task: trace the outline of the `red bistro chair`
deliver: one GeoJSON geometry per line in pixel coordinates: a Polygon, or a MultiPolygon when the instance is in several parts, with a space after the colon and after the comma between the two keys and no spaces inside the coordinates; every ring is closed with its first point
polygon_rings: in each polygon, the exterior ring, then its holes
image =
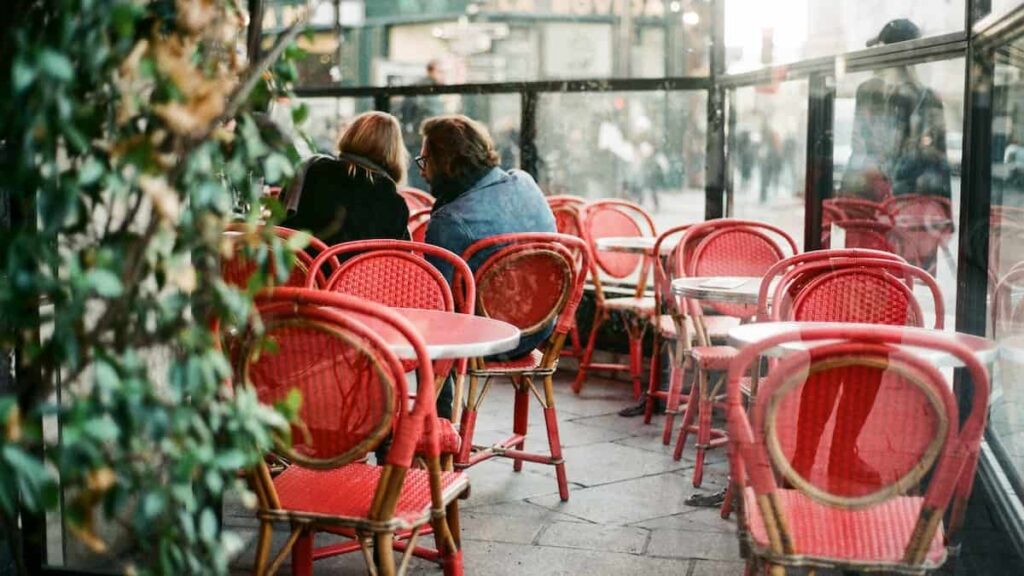
{"type": "MultiPolygon", "coordinates": [[[[661,390],[660,363],[652,360],[647,401],[645,408],[645,423],[650,423],[656,400],[664,400],[667,406],[663,432],[663,444],[669,445],[674,427],[674,419],[681,403],[689,402],[689,397],[681,392],[689,357],[689,352],[693,344],[700,341],[692,320],[681,306],[681,302],[671,294],[671,281],[678,277],[685,276],[679,266],[682,261],[677,252],[680,248],[680,241],[669,258],[658,257],[654,262],[655,278],[654,287],[656,307],[659,313],[653,320],[655,330],[653,347],[656,359],[662,347],[668,346],[670,361],[670,383],[667,391],[661,390]]],[[[727,316],[706,316],[703,327],[707,332],[706,337],[712,342],[721,342],[725,340],[729,329],[739,324],[737,319],[727,316]]],[[[655,244],[654,253],[660,255],[664,243],[685,233],[693,225],[681,225],[662,232],[655,244]]]]}
{"type": "Polygon", "coordinates": [[[569,500],[569,492],[558,430],[553,377],[565,338],[574,321],[575,312],[581,299],[589,261],[588,245],[580,239],[564,234],[538,233],[501,234],[476,242],[463,253],[466,262],[485,251],[493,251],[478,268],[476,274],[478,311],[481,315],[505,321],[518,327],[524,337],[535,334],[554,324],[554,328],[546,341],[522,358],[505,361],[474,359],[469,374],[469,388],[462,420],[462,448],[456,460],[456,467],[467,467],[496,456],[513,458],[515,471],[520,471],[524,461],[554,466],[561,501],[569,500]],[[492,381],[496,377],[510,379],[515,388],[513,434],[506,440],[489,447],[472,446],[478,409],[492,381]],[[542,405],[550,454],[524,452],[531,391],[542,405]],[[536,390],[535,379],[542,379],[543,392],[536,390]]]}
{"type": "Polygon", "coordinates": [[[950,201],[943,197],[915,194],[892,197],[882,205],[892,216],[894,224],[893,242],[898,253],[909,262],[934,274],[936,256],[940,247],[951,260],[947,246],[954,230],[950,201]]]}
{"type": "Polygon", "coordinates": [[[234,356],[238,385],[253,386],[261,403],[274,405],[298,390],[302,397],[298,424],[293,424],[290,439],[280,438],[274,451],[290,464],[274,478],[262,462],[251,478],[258,498],[259,536],[256,555],[256,575],[274,574],[290,550],[293,574],[311,575],[313,560],[361,549],[372,573],[372,541],[380,574],[396,574],[393,549],[406,550],[401,569],[406,565],[420,535],[432,530],[437,549],[432,557],[443,566],[445,575],[461,575],[463,570],[459,539],[457,498],[469,490],[468,478],[461,472],[441,472],[439,459],[440,447],[432,394],[419,394],[413,402],[408,393],[403,367],[376,330],[363,323],[368,320],[393,330],[410,343],[417,356],[418,383],[433,383],[433,374],[424,343],[412,325],[392,311],[362,299],[318,290],[285,287],[256,297],[265,333],[246,335],[234,356]],[[287,523],[292,530],[288,539],[272,561],[269,557],[273,523],[287,523]],[[371,465],[364,458],[389,434],[393,439],[385,464],[371,465]],[[314,536],[320,532],[349,537],[352,541],[314,549],[314,536]],[[424,446],[425,467],[411,467],[415,447],[424,446]]]}
{"type": "MultiPolygon", "coordinates": [[[[357,296],[388,307],[429,309],[474,314],[475,286],[471,271],[466,263],[456,255],[440,247],[410,241],[390,240],[364,240],[335,245],[320,255],[311,267],[316,272],[333,257],[345,260],[327,280],[324,286],[325,290],[357,296]],[[453,266],[460,289],[455,297],[441,273],[423,257],[430,255],[444,260],[453,266]]],[[[441,433],[444,454],[455,454],[458,450],[460,439],[452,421],[442,418],[441,433]]],[[[451,360],[440,360],[434,363],[434,372],[438,380],[435,384],[438,390],[455,362],[451,360]]],[[[465,372],[465,360],[458,362],[457,379],[465,372]]],[[[410,362],[403,362],[408,371],[414,367],[410,362]]]]}
{"type": "Polygon", "coordinates": [[[642,339],[650,320],[655,314],[654,299],[643,296],[645,289],[649,260],[643,255],[597,251],[596,240],[605,237],[654,237],[656,233],[652,218],[639,206],[630,202],[619,200],[600,200],[587,205],[582,216],[582,232],[592,254],[591,275],[595,296],[595,311],[590,333],[573,387],[574,392],[580,393],[589,370],[628,370],[631,376],[635,398],[639,398],[641,393],[642,357],[642,339]],[[592,358],[599,329],[613,311],[621,312],[629,340],[630,364],[609,363],[605,364],[592,363],[592,358]],[[631,297],[606,298],[602,284],[602,276],[618,280],[626,279],[639,270],[639,278],[635,295],[631,297]]]}
{"type": "Polygon", "coordinates": [[[428,224],[431,216],[432,210],[428,208],[411,213],[408,222],[408,229],[411,240],[415,242],[425,242],[425,236],[428,224]]]}
{"type": "Polygon", "coordinates": [[[992,325],[996,338],[1020,333],[1024,333],[1024,297],[1014,299],[1014,294],[1024,291],[1024,264],[1013,268],[998,281],[994,290],[994,299],[992,309],[992,325]]]}
{"type": "MultiPolygon", "coordinates": [[[[283,255],[276,255],[264,236],[266,227],[244,223],[234,223],[227,227],[224,237],[232,244],[232,255],[221,262],[221,276],[227,284],[244,289],[248,288],[251,277],[260,266],[266,265],[270,271],[270,285],[277,284],[276,271],[279,263],[283,263],[283,255]]],[[[323,284],[324,278],[323,273],[309,276],[314,256],[326,250],[327,246],[320,240],[310,234],[307,249],[294,252],[295,260],[289,275],[283,284],[285,286],[302,287],[308,283],[318,286],[323,284]]],[[[271,231],[279,238],[286,241],[303,232],[275,225],[271,231]]],[[[338,261],[332,260],[328,263],[335,266],[338,261]]]]}
{"type": "Polygon", "coordinates": [[[785,572],[785,567],[813,566],[845,571],[879,571],[918,574],[941,567],[947,555],[942,516],[951,509],[956,525],[970,493],[963,479],[973,478],[988,405],[989,385],[987,372],[970,350],[946,335],[936,332],[909,333],[899,328],[884,326],[865,328],[839,325],[832,327],[805,327],[768,338],[743,349],[730,365],[727,407],[731,446],[730,455],[732,484],[744,501],[739,527],[741,546],[748,563],[748,574],[785,572]],[[850,385],[865,383],[878,391],[872,398],[854,394],[869,414],[864,428],[854,436],[837,423],[831,433],[817,438],[801,419],[804,403],[832,410],[840,381],[850,385]],[[952,387],[939,370],[918,356],[894,347],[898,344],[941,350],[958,358],[969,370],[974,384],[971,408],[962,425],[952,387]],[[749,418],[743,406],[741,379],[761,353],[786,342],[809,342],[830,341],[784,357],[766,377],[749,418]],[[854,457],[871,467],[871,474],[849,463],[854,457]],[[800,460],[827,460],[828,466],[808,466],[800,460]]]}
{"type": "Polygon", "coordinates": [[[827,211],[835,210],[842,214],[841,220],[863,220],[891,222],[890,216],[886,210],[884,202],[877,202],[870,200],[858,198],[844,197],[838,197],[823,200],[823,209],[827,211]]]}
{"type": "MultiPolygon", "coordinates": [[[[896,248],[891,240],[893,236],[893,226],[889,223],[870,220],[844,220],[836,224],[843,229],[845,237],[845,246],[835,249],[850,248],[856,248],[878,250],[887,252],[896,253],[896,248]]],[[[829,233],[828,244],[822,247],[831,247],[831,236],[829,233]]]]}
{"type": "Polygon", "coordinates": [[[409,210],[410,214],[417,211],[431,208],[434,203],[434,198],[428,193],[419,189],[411,187],[406,187],[399,190],[399,193],[405,201],[409,210]]]}
{"type": "MultiPolygon", "coordinates": [[[[583,198],[572,196],[549,196],[547,199],[556,223],[556,229],[559,233],[582,238],[582,226],[580,213],[586,202],[583,198]]],[[[582,357],[583,347],[580,341],[578,328],[574,318],[569,334],[571,349],[567,350],[563,347],[562,356],[574,356],[578,359],[582,357]]]]}
{"type": "MultiPolygon", "coordinates": [[[[777,262],[786,256],[797,252],[796,242],[780,228],[763,222],[729,219],[707,221],[693,226],[685,235],[678,250],[686,276],[762,276],[777,262]]],[[[692,348],[690,354],[694,365],[697,400],[688,402],[673,455],[674,459],[680,460],[689,432],[697,433],[695,466],[693,476],[693,485],[699,487],[702,482],[705,453],[707,449],[723,446],[727,441],[724,431],[712,429],[712,414],[715,400],[720,394],[725,378],[720,378],[713,385],[707,376],[712,372],[724,372],[737,350],[729,346],[713,346],[703,328],[703,310],[700,302],[691,300],[679,305],[688,311],[698,332],[700,345],[692,348]]],[[[720,315],[746,320],[753,318],[757,308],[751,305],[710,302],[706,304],[720,315]]]]}

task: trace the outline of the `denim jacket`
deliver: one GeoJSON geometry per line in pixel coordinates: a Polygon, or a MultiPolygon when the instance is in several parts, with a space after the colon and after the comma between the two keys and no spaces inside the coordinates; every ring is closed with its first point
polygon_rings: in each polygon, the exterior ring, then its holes
{"type": "MultiPolygon", "coordinates": [[[[442,247],[458,255],[476,241],[499,234],[529,232],[556,232],[555,220],[545,198],[533,178],[527,173],[517,170],[505,171],[495,166],[468,190],[433,212],[425,236],[426,243],[442,247]]],[[[516,350],[508,353],[508,357],[514,357],[530,351],[549,334],[551,330],[545,330],[531,338],[524,339],[516,350]]],[[[451,265],[430,258],[431,263],[443,274],[447,281],[451,284],[454,271],[451,265]]],[[[483,263],[492,251],[484,251],[473,258],[468,264],[474,270],[483,263]]]]}

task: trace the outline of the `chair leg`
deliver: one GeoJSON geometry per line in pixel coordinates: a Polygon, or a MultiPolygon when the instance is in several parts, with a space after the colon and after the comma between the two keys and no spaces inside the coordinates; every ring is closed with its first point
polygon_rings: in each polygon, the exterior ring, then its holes
{"type": "Polygon", "coordinates": [[[454,461],[458,464],[464,464],[468,463],[472,452],[472,444],[474,436],[477,414],[477,396],[479,392],[479,379],[475,376],[469,376],[469,386],[465,408],[461,416],[460,429],[461,447],[454,461]]]}
{"type": "Polygon", "coordinates": [[[559,434],[557,414],[555,405],[553,376],[549,375],[544,377],[545,400],[544,415],[551,457],[555,467],[556,477],[561,501],[569,501],[569,491],[559,434]]]}
{"type": "Polygon", "coordinates": [[[395,576],[396,569],[393,548],[393,539],[394,535],[391,533],[379,533],[374,535],[375,556],[378,566],[378,576],[395,576]]]}
{"type": "Polygon", "coordinates": [[[697,415],[699,407],[699,392],[700,386],[699,381],[704,376],[702,371],[698,370],[694,370],[694,380],[691,387],[688,399],[674,450],[673,457],[677,461],[681,459],[682,453],[684,449],[689,432],[697,415]]]}
{"type": "Polygon", "coordinates": [[[629,338],[630,366],[630,376],[632,381],[634,400],[639,400],[641,393],[642,353],[642,338],[630,334],[629,338]]]}
{"type": "Polygon", "coordinates": [[[596,311],[586,346],[583,352],[582,358],[579,363],[578,373],[572,387],[574,393],[579,394],[586,379],[586,374],[591,362],[596,343],[597,335],[601,326],[606,319],[602,311],[596,311]]]}
{"type": "Polygon", "coordinates": [[[682,387],[683,369],[677,366],[673,363],[670,374],[670,380],[666,403],[666,417],[663,428],[662,441],[663,445],[669,445],[671,440],[675,418],[679,408],[682,392],[682,387]]]}
{"type": "Polygon", "coordinates": [[[722,519],[728,520],[731,515],[734,503],[733,501],[734,495],[734,486],[731,481],[729,481],[720,511],[720,515],[722,519]]]}
{"type": "Polygon", "coordinates": [[[313,548],[314,532],[306,530],[297,538],[292,549],[292,574],[295,576],[312,576],[313,570],[313,548]]]}
{"type": "Polygon", "coordinates": [[[653,354],[650,363],[650,367],[648,379],[648,391],[645,405],[644,418],[644,423],[648,425],[651,421],[656,403],[656,398],[660,390],[661,385],[660,338],[656,330],[653,337],[653,354]]]}
{"type": "Polygon", "coordinates": [[[272,536],[272,524],[267,521],[260,521],[258,539],[254,567],[254,573],[258,576],[265,576],[267,568],[267,563],[269,559],[269,555],[272,536]]]}
{"type": "MultiPolygon", "coordinates": [[[[515,445],[516,449],[522,451],[525,445],[525,437],[527,433],[528,423],[528,415],[530,402],[528,380],[526,377],[514,377],[515,389],[514,412],[513,433],[524,437],[524,439],[515,445]]],[[[522,470],[523,463],[522,459],[514,459],[514,471],[518,472],[522,470]]]]}
{"type": "Polygon", "coordinates": [[[698,422],[696,459],[693,477],[693,487],[700,487],[702,483],[705,454],[711,440],[711,430],[713,403],[708,388],[707,374],[702,372],[699,378],[700,389],[699,391],[698,422]]]}

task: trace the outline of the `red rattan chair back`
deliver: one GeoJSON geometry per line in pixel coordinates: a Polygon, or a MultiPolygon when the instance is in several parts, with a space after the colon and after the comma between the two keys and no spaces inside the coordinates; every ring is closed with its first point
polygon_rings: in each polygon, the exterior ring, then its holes
{"type": "MultiPolygon", "coordinates": [[[[928,331],[907,331],[893,327],[801,327],[746,346],[730,366],[727,397],[733,476],[747,486],[748,503],[758,508],[747,529],[769,543],[767,554],[789,557],[805,554],[811,543],[794,537],[798,533],[809,539],[837,537],[838,523],[853,519],[848,514],[881,514],[875,543],[834,542],[831,548],[866,550],[911,566],[936,561],[933,536],[954,495],[959,508],[969,495],[960,491],[961,478],[973,474],[988,402],[988,374],[972,352],[949,335],[928,331]],[[967,367],[975,384],[970,411],[961,427],[952,387],[937,368],[918,354],[897,349],[900,344],[938,350],[954,356],[967,367]],[[740,382],[758,356],[789,341],[813,348],[786,355],[761,383],[749,420],[744,407],[740,382]],[[813,501],[825,506],[813,507],[803,503],[813,501]],[[785,490],[775,478],[781,478],[789,488],[785,490]]],[[[870,563],[878,557],[843,557],[832,561],[870,563]]]]}
{"type": "Polygon", "coordinates": [[[644,260],[643,256],[618,252],[603,252],[597,250],[596,242],[599,238],[610,237],[652,237],[656,235],[654,223],[649,215],[637,204],[620,200],[600,200],[586,205],[582,215],[583,236],[588,243],[597,271],[616,279],[622,279],[637,271],[644,260]]]}
{"type": "Polygon", "coordinates": [[[924,326],[924,313],[913,291],[914,284],[920,283],[929,289],[933,300],[934,312],[932,327],[942,329],[944,325],[944,305],[941,292],[934,278],[920,268],[890,259],[840,258],[827,261],[807,263],[784,274],[775,289],[773,296],[772,318],[779,320],[853,322],[914,326],[924,326]],[[798,288],[789,305],[786,299],[795,284],[798,288]]]}
{"type": "Polygon", "coordinates": [[[883,222],[871,220],[843,220],[837,224],[843,229],[845,236],[845,248],[857,248],[877,250],[896,253],[896,248],[890,240],[893,225],[883,222]]]}
{"type": "Polygon", "coordinates": [[[827,199],[823,201],[823,210],[835,210],[842,214],[841,220],[850,220],[889,221],[889,215],[885,208],[884,203],[876,202],[870,200],[855,198],[840,197],[836,198],[827,199]]]}
{"type": "Polygon", "coordinates": [[[423,209],[415,212],[411,213],[408,222],[408,230],[410,235],[410,239],[415,242],[424,242],[427,228],[432,213],[432,209],[423,209]]]}
{"type": "MultiPolygon", "coordinates": [[[[761,277],[775,264],[790,254],[797,253],[797,246],[790,236],[778,227],[761,222],[732,219],[724,219],[705,222],[692,226],[686,233],[678,249],[687,276],[695,277],[706,276],[738,276],[761,277]]],[[[756,312],[756,306],[708,302],[710,306],[720,314],[742,318],[752,317],[756,312]]],[[[695,315],[699,313],[699,306],[695,305],[690,307],[695,315]]]]}
{"type": "MultiPolygon", "coordinates": [[[[772,286],[777,284],[785,273],[804,265],[814,262],[843,259],[870,258],[905,262],[900,256],[888,252],[866,249],[826,249],[802,253],[781,260],[770,267],[763,277],[759,288],[757,316],[758,321],[767,321],[771,318],[769,298],[772,286]]],[[[806,282],[795,281],[786,287],[785,295],[789,301],[806,282]]]]}
{"type": "MultiPolygon", "coordinates": [[[[264,227],[240,223],[229,225],[225,232],[225,239],[231,243],[232,249],[231,256],[223,259],[221,263],[221,275],[226,283],[241,288],[248,288],[250,280],[255,272],[265,262],[269,272],[269,281],[271,286],[278,284],[276,271],[283,262],[280,256],[274,253],[263,237],[264,227]]],[[[317,286],[323,285],[325,279],[322,273],[312,276],[308,275],[312,268],[313,254],[318,254],[327,249],[326,243],[310,235],[306,250],[296,251],[293,267],[282,286],[302,287],[308,283],[317,286]]],[[[274,234],[283,240],[288,240],[296,235],[305,233],[283,227],[277,226],[272,229],[274,234]]],[[[329,261],[324,265],[337,265],[335,261],[329,261]]]]}
{"type": "Polygon", "coordinates": [[[333,257],[344,259],[344,263],[340,265],[328,279],[325,286],[326,290],[358,296],[389,307],[429,309],[473,313],[475,292],[471,271],[466,263],[456,255],[442,248],[417,242],[393,240],[363,240],[336,245],[323,252],[312,265],[315,271],[333,257]],[[441,273],[425,259],[426,256],[441,259],[452,265],[463,291],[455,297],[441,273]]]}
{"type": "Polygon", "coordinates": [[[408,466],[421,428],[425,415],[433,413],[433,394],[423,394],[430,402],[417,401],[412,414],[402,363],[395,357],[383,335],[409,344],[416,353],[418,383],[433,383],[433,371],[423,342],[411,325],[392,311],[359,298],[317,290],[282,288],[258,296],[257,303],[264,330],[262,335],[248,335],[236,349],[234,359],[239,381],[254,387],[261,402],[272,405],[283,401],[296,391],[302,396],[298,423],[293,425],[290,442],[279,442],[277,451],[288,460],[308,468],[335,468],[361,459],[388,435],[395,434],[388,462],[408,466]],[[419,420],[419,424],[406,425],[406,420],[419,420]]]}
{"type": "Polygon", "coordinates": [[[564,234],[538,233],[500,234],[474,243],[462,254],[466,262],[488,251],[492,251],[476,271],[478,313],[510,323],[518,327],[524,336],[529,336],[556,322],[554,334],[564,336],[569,330],[582,295],[589,259],[588,247],[581,239],[564,234]]]}
{"type": "Polygon", "coordinates": [[[556,230],[560,233],[582,238],[583,234],[580,213],[583,204],[578,204],[567,201],[550,205],[556,224],[556,230]]]}
{"type": "Polygon", "coordinates": [[[432,208],[435,199],[428,193],[419,189],[411,187],[399,189],[399,193],[406,202],[410,214],[420,210],[432,208]]]}
{"type": "Polygon", "coordinates": [[[545,198],[551,208],[553,209],[557,206],[568,205],[576,206],[577,208],[581,207],[587,203],[585,198],[573,195],[552,195],[545,198]]]}
{"type": "Polygon", "coordinates": [[[995,332],[995,336],[1000,338],[1012,335],[1024,333],[1024,298],[1019,295],[1024,292],[1024,267],[1016,267],[1000,279],[995,288],[994,293],[992,326],[995,332]]]}
{"type": "MultiPolygon", "coordinates": [[[[682,258],[676,253],[682,249],[683,242],[678,241],[669,258],[654,258],[654,266],[655,310],[662,311],[663,305],[668,313],[677,316],[683,315],[684,311],[679,305],[679,300],[672,295],[671,288],[671,282],[676,278],[686,276],[681,266],[682,258]]],[[[693,225],[688,224],[673,227],[660,233],[652,254],[661,254],[662,247],[665,243],[686,233],[693,225]]]]}

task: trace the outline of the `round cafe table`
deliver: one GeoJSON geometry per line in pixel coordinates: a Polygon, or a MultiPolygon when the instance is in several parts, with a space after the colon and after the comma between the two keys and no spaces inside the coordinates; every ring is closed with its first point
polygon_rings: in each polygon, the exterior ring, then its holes
{"type": "MultiPolygon", "coordinates": [[[[609,252],[618,252],[648,255],[652,255],[658,237],[642,237],[632,236],[620,237],[610,236],[608,237],[598,238],[595,243],[598,250],[609,252]]],[[[670,254],[682,237],[672,237],[663,242],[660,250],[663,256],[670,254]]]]}
{"type": "Polygon", "coordinates": [[[672,293],[676,295],[700,300],[736,304],[743,304],[756,305],[758,301],[758,293],[762,277],[740,277],[724,276],[722,277],[688,277],[678,278],[672,281],[671,286],[672,293]]]}
{"type": "MultiPolygon", "coordinates": [[[[741,348],[764,339],[784,332],[806,328],[842,326],[878,328],[873,324],[839,323],[835,322],[763,322],[737,326],[729,330],[728,335],[729,344],[737,348],[741,348]]],[[[986,338],[962,333],[914,327],[886,326],[888,328],[898,328],[907,334],[918,333],[940,333],[952,338],[972,351],[977,358],[984,364],[994,363],[999,351],[997,343],[986,338]]],[[[931,349],[900,345],[899,347],[927,360],[937,367],[959,367],[963,364],[956,357],[941,351],[931,349]]],[[[804,351],[813,346],[825,344],[829,340],[814,340],[809,342],[791,341],[765,351],[765,355],[778,357],[790,352],[804,351]]]]}
{"type": "MultiPolygon", "coordinates": [[[[417,330],[425,342],[430,359],[453,359],[472,358],[505,352],[513,349],[519,344],[520,330],[511,324],[498,320],[472,315],[434,310],[403,308],[393,308],[392,310],[407,319],[417,330]]],[[[389,345],[392,351],[401,359],[414,359],[415,355],[412,348],[398,332],[378,320],[367,318],[365,322],[367,326],[378,333],[389,345]]]]}

